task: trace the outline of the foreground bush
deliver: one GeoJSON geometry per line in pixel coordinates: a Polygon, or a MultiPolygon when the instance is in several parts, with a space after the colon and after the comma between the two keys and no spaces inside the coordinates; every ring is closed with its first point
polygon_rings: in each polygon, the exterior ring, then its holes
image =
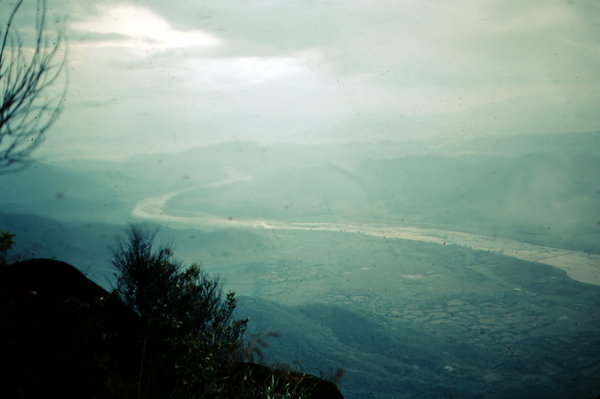
{"type": "MultiPolygon", "coordinates": [[[[116,269],[117,284],[113,293],[119,296],[141,319],[144,329],[141,360],[137,391],[138,396],[153,398],[229,398],[233,399],[318,398],[336,399],[342,397],[334,383],[295,371],[286,366],[270,367],[253,363],[263,343],[259,337],[246,343],[242,340],[249,319],[234,320],[232,316],[236,306],[236,299],[233,291],[224,295],[219,280],[209,276],[196,264],[186,268],[174,258],[170,246],[154,246],[154,235],[149,234],[136,227],[130,226],[127,242],[122,242],[114,252],[113,264],[116,269]]],[[[344,371],[339,368],[332,376],[332,380],[339,382],[344,371]]]]}
{"type": "Polygon", "coordinates": [[[174,260],[169,246],[159,246],[154,249],[153,236],[133,226],[129,228],[128,242],[122,242],[114,252],[113,264],[116,269],[117,284],[115,291],[141,318],[146,330],[144,339],[138,391],[149,393],[156,397],[181,397],[192,398],[213,397],[221,390],[228,371],[232,367],[235,356],[242,346],[242,338],[249,319],[232,320],[232,315],[236,306],[236,299],[232,291],[224,295],[219,280],[209,276],[196,264],[186,268],[179,262],[174,260]]]}
{"type": "Polygon", "coordinates": [[[13,245],[15,243],[13,239],[16,236],[8,231],[2,231],[0,235],[0,266],[6,265],[9,263],[7,257],[7,252],[11,250],[13,245]]]}

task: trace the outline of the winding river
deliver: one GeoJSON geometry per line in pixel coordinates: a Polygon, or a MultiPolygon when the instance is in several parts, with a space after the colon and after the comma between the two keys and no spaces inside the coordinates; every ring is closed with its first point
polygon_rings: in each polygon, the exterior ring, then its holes
{"type": "Polygon", "coordinates": [[[361,233],[372,236],[387,238],[395,238],[451,245],[455,244],[477,250],[489,251],[524,260],[536,262],[556,267],[565,271],[569,277],[582,282],[600,286],[600,255],[531,244],[507,239],[454,231],[403,226],[346,223],[299,223],[257,219],[233,220],[215,215],[197,212],[189,216],[182,216],[170,215],[164,211],[167,201],[175,196],[200,187],[191,187],[163,195],[149,197],[138,202],[133,211],[133,217],[159,222],[193,227],[197,226],[255,228],[278,230],[305,230],[342,231],[350,233],[361,233]]]}

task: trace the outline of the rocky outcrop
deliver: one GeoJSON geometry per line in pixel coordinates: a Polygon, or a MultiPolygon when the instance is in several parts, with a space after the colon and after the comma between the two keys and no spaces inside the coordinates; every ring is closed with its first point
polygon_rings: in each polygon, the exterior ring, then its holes
{"type": "Polygon", "coordinates": [[[110,395],[111,388],[105,382],[117,377],[122,383],[118,386],[126,386],[128,381],[135,381],[141,350],[139,339],[142,328],[138,317],[132,310],[105,290],[87,278],[76,268],[63,262],[47,259],[37,259],[0,267],[0,298],[2,305],[0,312],[0,359],[11,365],[9,371],[1,375],[3,398],[40,398],[44,397],[87,398],[110,395]]]}
{"type": "Polygon", "coordinates": [[[234,385],[243,387],[249,380],[254,384],[270,386],[272,383],[279,386],[285,392],[284,386],[289,383],[289,391],[295,391],[296,393],[305,392],[309,395],[301,395],[302,398],[307,397],[311,399],[343,399],[342,394],[334,383],[311,375],[284,369],[275,369],[275,368],[253,363],[242,363],[236,365],[232,370],[231,375],[234,385]]]}

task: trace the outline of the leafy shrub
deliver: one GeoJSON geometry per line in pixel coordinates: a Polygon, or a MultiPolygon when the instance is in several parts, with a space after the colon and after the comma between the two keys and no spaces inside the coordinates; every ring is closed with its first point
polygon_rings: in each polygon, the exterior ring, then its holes
{"type": "Polygon", "coordinates": [[[15,243],[13,239],[16,236],[8,231],[2,231],[0,238],[0,265],[6,265],[9,263],[6,257],[7,256],[7,252],[11,250],[13,245],[15,243]]]}
{"type": "MultiPolygon", "coordinates": [[[[134,226],[130,226],[127,240],[120,242],[113,255],[113,265],[116,269],[117,282],[113,293],[140,316],[145,331],[141,340],[142,351],[137,387],[137,398],[185,398],[276,399],[285,398],[296,399],[313,397],[342,398],[335,385],[318,378],[294,371],[287,365],[265,366],[253,362],[263,358],[262,350],[268,345],[265,339],[278,336],[277,332],[269,331],[258,334],[246,342],[242,339],[249,319],[233,320],[237,300],[233,292],[223,294],[219,279],[210,277],[197,263],[187,267],[175,260],[170,245],[154,246],[154,234],[150,234],[134,226]]],[[[330,372],[332,380],[337,383],[343,375],[343,368],[330,372]]],[[[118,391],[108,386],[104,391],[118,391]]]]}
{"type": "Polygon", "coordinates": [[[170,245],[155,247],[153,241],[155,234],[150,234],[132,225],[128,233],[128,241],[120,243],[114,254],[112,263],[116,269],[117,284],[114,292],[140,316],[146,327],[137,393],[152,397],[182,397],[191,398],[214,397],[220,389],[237,351],[242,347],[242,338],[249,319],[232,320],[232,315],[235,309],[237,299],[232,291],[224,295],[219,280],[211,277],[196,264],[186,268],[173,258],[170,245]]]}

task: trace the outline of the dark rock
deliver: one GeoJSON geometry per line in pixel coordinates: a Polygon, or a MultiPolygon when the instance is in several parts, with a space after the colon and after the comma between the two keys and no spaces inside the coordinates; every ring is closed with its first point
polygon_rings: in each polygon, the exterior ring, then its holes
{"type": "Polygon", "coordinates": [[[34,259],[0,267],[0,286],[14,294],[40,296],[46,300],[64,300],[70,298],[82,300],[92,300],[109,296],[108,292],[87,278],[84,274],[74,267],[66,263],[49,259],[34,259]]]}
{"type": "Polygon", "coordinates": [[[233,386],[240,387],[247,385],[251,388],[255,388],[258,386],[270,386],[273,382],[280,392],[285,392],[285,384],[290,384],[290,391],[294,390],[296,394],[304,391],[308,394],[300,397],[307,397],[313,399],[343,399],[342,394],[334,383],[311,375],[280,368],[275,368],[249,362],[247,363],[240,363],[234,366],[231,372],[231,378],[234,382],[233,386]]]}
{"type": "Polygon", "coordinates": [[[8,371],[1,374],[2,398],[40,398],[44,397],[85,398],[108,396],[113,387],[107,386],[106,381],[119,379],[119,386],[126,386],[129,381],[134,381],[139,365],[141,350],[139,339],[142,329],[138,316],[128,307],[108,292],[87,278],[77,268],[62,262],[46,259],[37,259],[0,267],[0,358],[10,366],[8,371]],[[115,370],[119,370],[119,376],[113,375],[115,370]]]}

